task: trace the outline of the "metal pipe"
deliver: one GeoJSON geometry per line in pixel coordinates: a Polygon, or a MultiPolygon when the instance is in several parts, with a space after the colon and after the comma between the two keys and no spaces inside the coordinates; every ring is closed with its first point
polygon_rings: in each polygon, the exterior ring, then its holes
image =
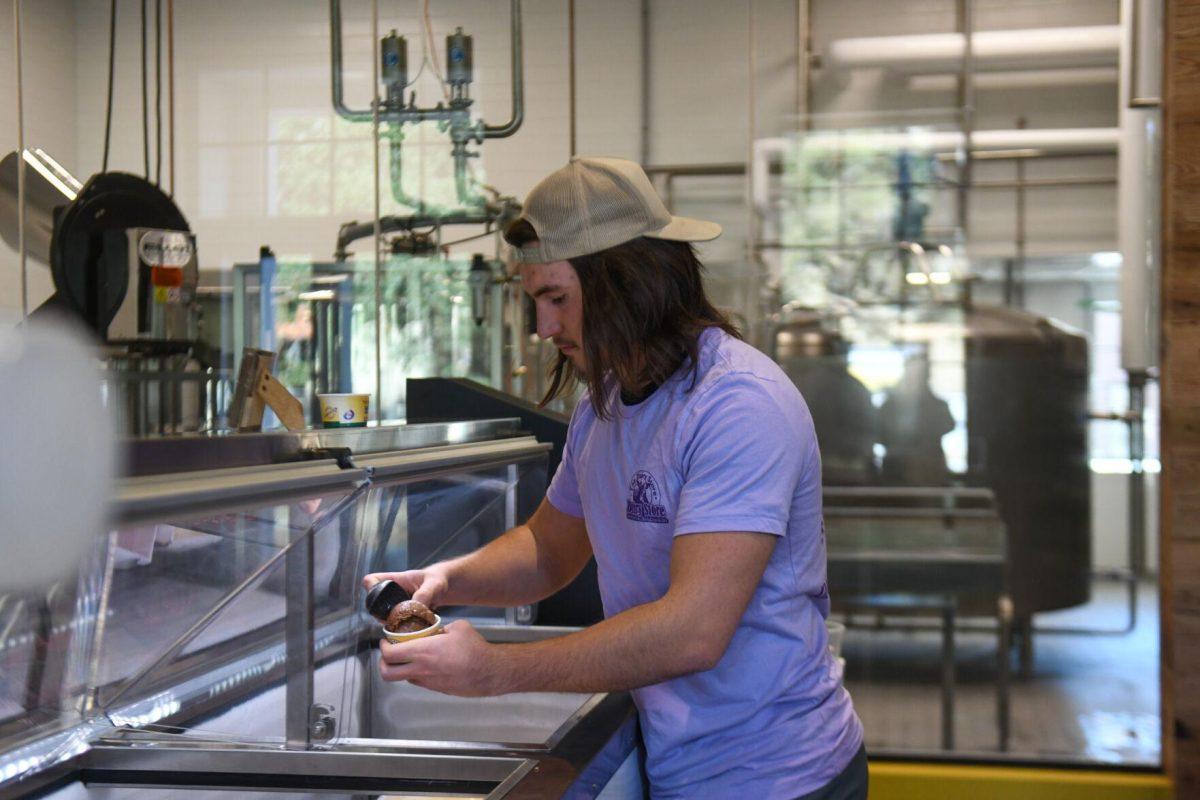
{"type": "MultiPolygon", "coordinates": [[[[1115,177],[1085,177],[1041,178],[1028,178],[1020,180],[975,181],[971,187],[975,190],[1004,190],[1046,188],[1061,188],[1107,186],[1115,186],[1119,183],[1115,177]]],[[[859,189],[886,188],[895,187],[893,183],[872,182],[856,183],[850,188],[859,189]]],[[[916,181],[908,185],[915,187],[934,187],[945,186],[945,182],[927,181],[916,181]]],[[[804,186],[805,191],[832,190],[837,189],[837,185],[825,184],[804,186]]]]}
{"type": "MultiPolygon", "coordinates": [[[[1129,86],[1127,107],[1131,109],[1157,108],[1162,105],[1161,90],[1161,80],[1153,94],[1146,96],[1140,95],[1141,85],[1140,72],[1142,28],[1141,16],[1144,7],[1155,8],[1156,3],[1145,4],[1132,0],[1130,7],[1130,31],[1129,35],[1130,49],[1128,63],[1128,76],[1129,86]]],[[[1161,20],[1157,19],[1160,29],[1156,32],[1155,41],[1161,41],[1161,20]]]]}
{"type": "Polygon", "coordinates": [[[959,26],[964,38],[964,42],[959,83],[959,105],[962,125],[963,141],[962,152],[963,156],[958,195],[959,202],[958,219],[962,240],[965,244],[968,237],[969,213],[969,189],[971,184],[972,166],[972,147],[974,90],[973,83],[974,53],[973,47],[974,39],[972,8],[972,0],[959,0],[957,6],[959,26]]]}
{"type": "MultiPolygon", "coordinates": [[[[647,165],[643,170],[650,176],[664,175],[664,201],[669,209],[674,210],[674,180],[680,177],[740,176],[745,175],[745,164],[729,162],[709,164],[647,165]]],[[[1043,178],[1025,179],[1021,181],[1007,180],[977,181],[972,184],[973,189],[997,190],[1001,189],[1106,186],[1117,185],[1117,178],[1084,176],[1086,177],[1043,178]]],[[[806,185],[805,190],[833,190],[841,188],[834,184],[806,185]]],[[[890,188],[894,184],[856,183],[853,188],[890,188]]],[[[912,183],[914,187],[942,186],[946,183],[925,181],[912,183]]],[[[783,168],[779,162],[773,162],[768,171],[774,175],[782,174],[783,168]]]]}
{"type": "MultiPolygon", "coordinates": [[[[1116,63],[1122,26],[1111,24],[976,31],[973,60],[977,71],[1049,69],[1069,69],[1110,67],[1116,63]]],[[[867,68],[881,68],[900,75],[926,75],[945,74],[955,70],[960,63],[965,44],[962,32],[855,37],[829,42],[821,64],[836,72],[867,68]]]]}
{"type": "MultiPolygon", "coordinates": [[[[754,201],[754,186],[753,171],[748,171],[745,184],[746,228],[746,255],[749,268],[749,297],[746,305],[747,319],[751,342],[757,342],[762,338],[758,329],[760,314],[760,267],[758,253],[755,247],[757,216],[754,201]]],[[[754,2],[746,4],[747,15],[747,127],[746,164],[752,163],[755,155],[756,123],[756,49],[754,15],[754,2]]]]}
{"type": "MultiPolygon", "coordinates": [[[[403,135],[398,126],[393,124],[385,134],[389,142],[389,171],[391,195],[397,203],[414,208],[420,216],[441,217],[453,214],[453,210],[444,207],[428,204],[404,191],[402,183],[403,172],[402,151],[403,135]]],[[[465,156],[460,152],[461,148],[456,145],[454,153],[456,184],[460,200],[464,200],[466,175],[465,156]]]]}
{"type": "MultiPolygon", "coordinates": [[[[346,106],[343,97],[343,61],[341,0],[330,0],[331,34],[331,76],[332,102],[336,112],[349,121],[366,122],[376,120],[376,111],[372,109],[352,109],[346,106]]],[[[481,131],[483,138],[502,138],[514,134],[522,123],[524,114],[523,93],[523,74],[522,39],[520,17],[520,0],[511,0],[512,14],[512,42],[513,104],[512,119],[500,126],[482,125],[481,131]]],[[[402,109],[386,109],[379,116],[382,120],[390,122],[453,121],[463,116],[465,110],[453,108],[420,109],[406,108],[402,109]]],[[[380,105],[376,86],[373,102],[376,106],[380,105]]],[[[378,84],[378,67],[377,63],[372,71],[378,84]]],[[[372,51],[377,53],[378,41],[372,51]]]]}
{"type": "Polygon", "coordinates": [[[642,56],[641,69],[641,163],[645,164],[650,161],[651,110],[651,94],[650,90],[651,80],[651,17],[650,0],[642,0],[641,9],[641,52],[642,56]]]}
{"type": "Polygon", "coordinates": [[[356,110],[348,108],[343,101],[342,73],[343,69],[342,44],[342,20],[340,4],[340,0],[330,0],[331,32],[331,69],[332,103],[335,111],[346,120],[363,122],[376,120],[376,114],[375,110],[356,110]]]}
{"type": "MultiPolygon", "coordinates": [[[[720,162],[709,164],[680,164],[646,165],[643,170],[649,175],[666,175],[673,174],[681,176],[718,175],[740,175],[745,173],[745,164],[740,162],[720,162]]],[[[976,151],[974,155],[975,160],[994,160],[998,161],[1024,159],[1111,157],[1115,156],[1115,146],[1113,151],[1073,151],[1051,152],[1032,148],[987,152],[976,151]]],[[[779,162],[773,160],[771,166],[774,175],[782,171],[779,162]]],[[[992,185],[996,182],[978,182],[976,186],[992,185]]],[[[944,156],[953,159],[953,153],[944,156]]]]}
{"type": "MultiPolygon", "coordinates": [[[[383,396],[382,377],[382,248],[380,169],[380,115],[379,76],[380,67],[378,25],[378,0],[372,0],[372,42],[373,84],[372,121],[374,204],[372,229],[374,249],[374,282],[373,286],[375,314],[374,324],[375,376],[375,417],[377,423],[382,421],[383,396]]],[[[398,145],[392,160],[393,167],[401,162],[398,145]]]]}
{"type": "MultiPolygon", "coordinates": [[[[473,156],[467,149],[466,142],[456,142],[452,149],[454,165],[456,196],[461,206],[479,206],[484,204],[484,198],[470,189],[471,177],[468,171],[468,159],[473,156]]],[[[452,214],[453,210],[443,209],[441,214],[452,214]]]]}
{"type": "Polygon", "coordinates": [[[509,121],[502,125],[496,126],[483,125],[483,138],[503,138],[511,135],[519,129],[523,121],[524,114],[523,91],[523,65],[521,15],[520,0],[511,0],[511,29],[512,115],[509,121]]]}
{"type": "Polygon", "coordinates": [[[420,204],[413,202],[405,195],[402,184],[403,168],[401,143],[403,136],[402,131],[392,129],[389,133],[389,173],[392,198],[400,204],[420,208],[420,204]]]}
{"type": "Polygon", "coordinates": [[[485,211],[473,213],[465,212],[445,216],[431,215],[391,216],[377,217],[370,222],[364,223],[352,222],[343,225],[339,231],[335,256],[340,260],[346,256],[345,248],[353,242],[368,236],[398,231],[411,231],[417,228],[461,224],[488,224],[496,221],[498,212],[490,206],[485,211]]]}
{"type": "MultiPolygon", "coordinates": [[[[284,587],[287,612],[284,618],[285,646],[285,723],[286,749],[303,750],[312,747],[312,733],[309,722],[314,698],[314,682],[313,673],[315,665],[314,637],[315,607],[313,593],[314,571],[314,537],[311,532],[300,530],[294,547],[290,547],[284,563],[284,587]]],[[[289,528],[295,532],[297,518],[303,518],[303,512],[295,506],[288,506],[289,528]]],[[[373,0],[373,8],[377,8],[377,0],[373,0]]]]}
{"type": "Polygon", "coordinates": [[[577,154],[576,115],[576,52],[575,41],[576,13],[575,0],[568,0],[568,50],[569,124],[569,155],[573,157],[577,154]]]}
{"type": "MultiPolygon", "coordinates": [[[[1005,305],[1011,307],[1024,308],[1024,274],[1026,262],[1026,205],[1024,160],[1015,161],[1016,178],[1015,205],[1014,258],[1009,261],[1005,284],[1005,305]]],[[[1020,117],[1015,124],[1018,129],[1025,129],[1026,123],[1025,117],[1020,117]]]]}
{"type": "Polygon", "coordinates": [[[811,30],[812,16],[812,0],[797,0],[796,15],[797,19],[796,38],[796,52],[797,62],[796,79],[796,112],[798,121],[803,120],[802,129],[809,130],[810,124],[809,116],[812,102],[811,62],[812,42],[811,30]]]}
{"type": "MultiPolygon", "coordinates": [[[[1126,417],[1129,430],[1129,455],[1131,466],[1129,485],[1129,567],[1135,579],[1144,577],[1146,569],[1145,540],[1145,475],[1143,463],[1145,452],[1144,417],[1145,409],[1145,390],[1149,375],[1143,370],[1129,370],[1128,375],[1129,399],[1126,417]]],[[[1131,611],[1131,617],[1136,618],[1135,605],[1131,611]]]]}
{"type": "Polygon", "coordinates": [[[657,165],[646,165],[643,170],[649,175],[663,174],[668,175],[741,175],[745,173],[745,164],[737,162],[726,162],[724,163],[702,164],[679,164],[657,165]]]}

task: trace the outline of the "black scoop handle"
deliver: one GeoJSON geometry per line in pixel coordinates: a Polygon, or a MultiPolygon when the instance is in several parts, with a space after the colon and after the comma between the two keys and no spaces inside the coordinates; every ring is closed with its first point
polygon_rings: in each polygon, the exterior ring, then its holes
{"type": "Polygon", "coordinates": [[[391,580],[383,580],[376,584],[368,591],[365,602],[366,609],[369,614],[382,622],[386,622],[388,615],[394,606],[402,602],[413,599],[411,594],[398,584],[391,580]]]}

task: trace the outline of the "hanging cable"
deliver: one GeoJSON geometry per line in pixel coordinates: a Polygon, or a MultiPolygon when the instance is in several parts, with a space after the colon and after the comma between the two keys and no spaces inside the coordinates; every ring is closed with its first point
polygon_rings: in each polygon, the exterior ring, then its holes
{"type": "Polygon", "coordinates": [[[141,5],[141,74],[142,108],[143,148],[144,173],[147,180],[151,178],[150,165],[149,140],[149,111],[147,74],[148,40],[147,18],[148,8],[148,0],[142,0],[141,5]]]}
{"type": "Polygon", "coordinates": [[[155,185],[161,187],[162,147],[162,61],[161,55],[162,43],[161,21],[162,0],[155,0],[155,176],[154,181],[155,185]]]}
{"type": "Polygon", "coordinates": [[[423,20],[425,37],[428,44],[428,53],[431,59],[431,65],[446,101],[450,102],[450,93],[438,60],[436,42],[433,35],[430,11],[430,0],[423,0],[423,20]]]}
{"type": "Polygon", "coordinates": [[[101,172],[107,172],[108,168],[113,101],[114,81],[115,49],[117,9],[117,0],[111,0],[110,9],[110,32],[109,53],[108,84],[106,108],[106,117],[104,147],[101,172]]]}

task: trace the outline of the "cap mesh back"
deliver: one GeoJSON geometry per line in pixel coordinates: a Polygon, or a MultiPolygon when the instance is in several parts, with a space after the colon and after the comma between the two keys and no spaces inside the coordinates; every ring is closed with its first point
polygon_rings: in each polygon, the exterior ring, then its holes
{"type": "Polygon", "coordinates": [[[575,157],[570,163],[539,182],[527,197],[524,215],[538,235],[538,242],[520,248],[522,259],[528,262],[545,262],[565,259],[600,251],[664,228],[673,220],[639,164],[624,159],[575,157]]]}

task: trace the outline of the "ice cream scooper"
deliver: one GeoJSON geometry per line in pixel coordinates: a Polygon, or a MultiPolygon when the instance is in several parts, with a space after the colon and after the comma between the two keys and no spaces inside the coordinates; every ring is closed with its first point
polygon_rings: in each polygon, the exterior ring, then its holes
{"type": "Polygon", "coordinates": [[[365,602],[366,609],[371,616],[386,624],[390,612],[398,604],[412,599],[411,594],[394,581],[385,579],[376,584],[368,591],[365,602]]]}

